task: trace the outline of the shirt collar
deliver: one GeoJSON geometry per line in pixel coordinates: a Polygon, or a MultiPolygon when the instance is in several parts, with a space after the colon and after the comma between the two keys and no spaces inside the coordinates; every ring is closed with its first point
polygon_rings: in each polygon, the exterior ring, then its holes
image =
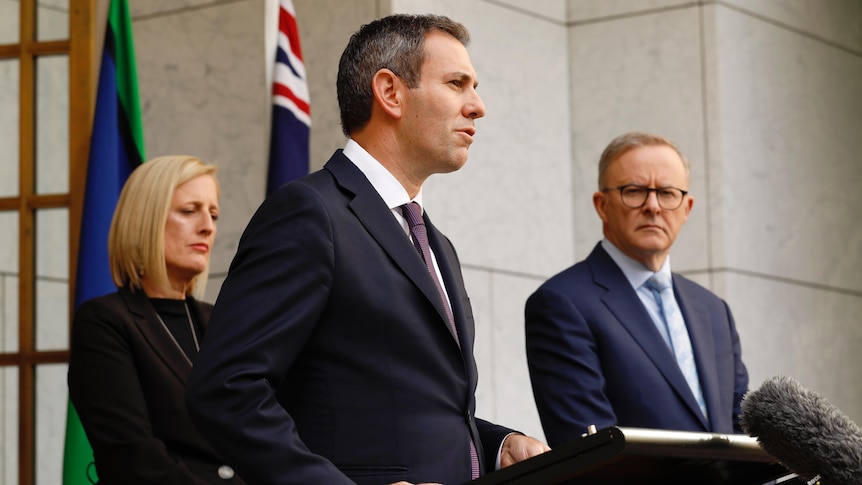
{"type": "MultiPolygon", "coordinates": [[[[641,287],[654,273],[639,262],[631,258],[625,254],[606,238],[601,241],[603,248],[609,255],[621,270],[633,288],[637,289],[641,287]]],[[[659,272],[671,277],[670,256],[669,254],[659,272]]]]}
{"type": "MultiPolygon", "coordinates": [[[[366,177],[390,209],[394,209],[411,201],[409,196],[404,188],[394,175],[364,149],[361,145],[351,138],[347,142],[344,148],[343,153],[366,177]]],[[[413,200],[422,206],[422,193],[421,189],[413,200]]]]}

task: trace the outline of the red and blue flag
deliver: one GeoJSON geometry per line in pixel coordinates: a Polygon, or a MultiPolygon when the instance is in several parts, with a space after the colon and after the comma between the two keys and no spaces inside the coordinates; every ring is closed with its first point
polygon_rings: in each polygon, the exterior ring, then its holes
{"type": "Polygon", "coordinates": [[[267,195],[286,183],[309,173],[309,144],[311,120],[310,107],[310,100],[305,67],[301,51],[295,11],[291,0],[280,0],[278,33],[273,80],[272,103],[273,101],[268,175],[267,180],[267,195]]]}

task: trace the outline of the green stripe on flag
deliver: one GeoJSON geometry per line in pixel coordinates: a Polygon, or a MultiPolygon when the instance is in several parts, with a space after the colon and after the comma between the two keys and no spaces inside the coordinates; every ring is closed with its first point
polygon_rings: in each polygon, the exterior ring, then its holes
{"type": "Polygon", "coordinates": [[[120,103],[125,115],[122,120],[127,122],[129,133],[134,141],[134,145],[140,156],[140,162],[144,162],[144,145],[141,112],[139,98],[132,27],[127,0],[112,1],[109,16],[109,25],[114,37],[114,50],[116,70],[116,84],[120,103]]]}
{"type": "Polygon", "coordinates": [[[70,401],[68,405],[63,478],[63,485],[89,485],[97,482],[97,478],[93,458],[93,453],[73,405],[70,401]],[[73,464],[79,464],[79,466],[68,466],[73,464]]]}

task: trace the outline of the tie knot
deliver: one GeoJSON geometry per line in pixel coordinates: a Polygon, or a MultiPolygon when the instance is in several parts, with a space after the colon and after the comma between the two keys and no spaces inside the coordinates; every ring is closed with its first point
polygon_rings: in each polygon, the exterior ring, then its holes
{"type": "Polygon", "coordinates": [[[422,211],[421,207],[418,203],[414,202],[409,202],[409,203],[402,205],[401,208],[402,213],[411,228],[417,225],[424,225],[424,222],[422,218],[422,211]]]}
{"type": "Polygon", "coordinates": [[[649,289],[657,291],[660,293],[666,289],[671,288],[671,279],[669,275],[662,273],[655,273],[647,280],[646,284],[649,289]]]}

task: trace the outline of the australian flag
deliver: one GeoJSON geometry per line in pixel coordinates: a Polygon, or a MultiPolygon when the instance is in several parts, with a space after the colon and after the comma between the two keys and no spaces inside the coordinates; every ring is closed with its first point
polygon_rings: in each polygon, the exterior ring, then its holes
{"type": "Polygon", "coordinates": [[[291,0],[280,0],[278,33],[275,64],[273,72],[273,105],[268,174],[267,179],[267,196],[283,184],[307,174],[309,170],[309,141],[311,121],[310,108],[310,100],[305,67],[302,56],[294,8],[291,0]]]}

